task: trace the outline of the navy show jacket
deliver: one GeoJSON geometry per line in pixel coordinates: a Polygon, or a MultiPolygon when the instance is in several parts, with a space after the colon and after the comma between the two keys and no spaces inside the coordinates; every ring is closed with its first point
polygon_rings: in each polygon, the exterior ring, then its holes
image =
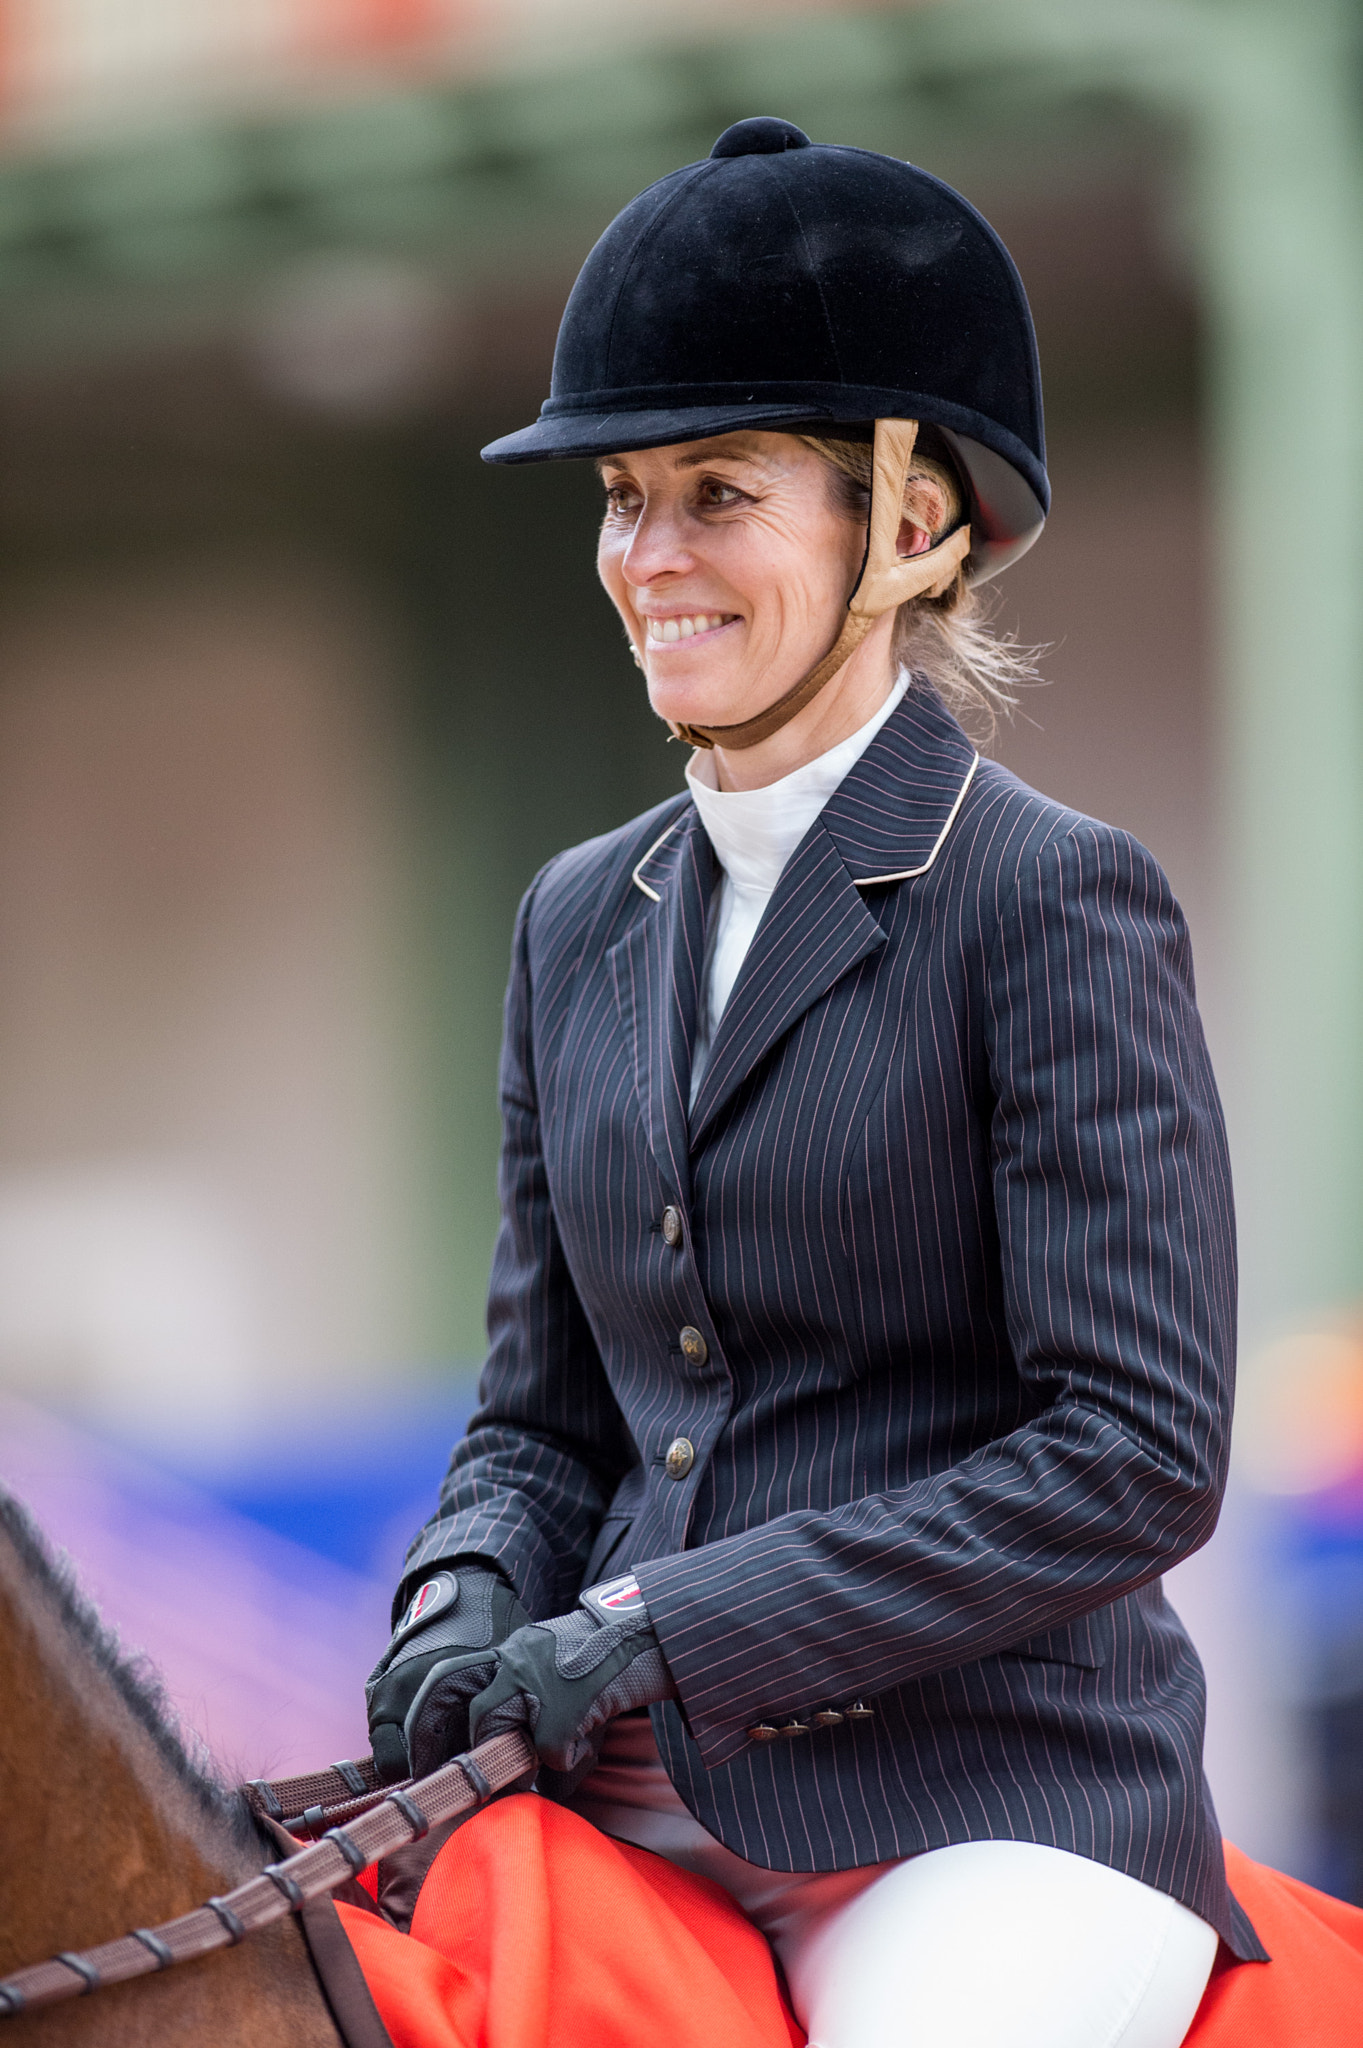
{"type": "Polygon", "coordinates": [[[480,1404],[408,1563],[404,1588],[440,1558],[495,1558],[535,1617],[565,1611],[585,1581],[635,1568],[681,1697],[652,1711],[665,1763],[688,1806],[731,1850],[774,1870],[844,1869],[965,1840],[1002,1837],[1057,1845],[1117,1867],[1187,1903],[1247,1958],[1264,1953],[1226,1886],[1218,1827],[1202,1773],[1204,1675],[1159,1576],[1211,1534],[1225,1481],[1234,1346],[1235,1274],[1232,1198],[1222,1117],[1196,1008],[1187,930],[1163,873],[1137,841],[1037,794],[975,751],[933,692],[916,682],[807,833],[782,875],[726,1006],[692,1112],[689,1066],[716,863],[689,795],[551,861],[527,894],[517,925],[502,1065],[502,1204],[480,1404]],[[815,1727],[812,1714],[856,1702],[874,1715],[815,1727]],[[795,1723],[810,1731],[772,1740],[748,1731],[795,1723]],[[660,1226],[666,1206],[681,1213],[678,1244],[660,1226]]]}

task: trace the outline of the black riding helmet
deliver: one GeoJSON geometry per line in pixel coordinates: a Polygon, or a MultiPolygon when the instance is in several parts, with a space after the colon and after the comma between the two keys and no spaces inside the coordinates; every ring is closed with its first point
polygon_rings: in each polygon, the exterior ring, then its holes
{"type": "MultiPolygon", "coordinates": [[[[741,121],[723,133],[706,160],[669,174],[636,197],[609,226],[583,265],[560,324],[549,396],[536,423],[482,450],[490,464],[592,457],[754,428],[876,438],[876,480],[866,570],[849,600],[849,614],[885,608],[896,599],[892,557],[901,485],[920,423],[937,429],[961,471],[970,503],[954,544],[940,543],[942,575],[954,576],[961,557],[971,581],[992,575],[1024,553],[1040,533],[1049,507],[1039,370],[1031,315],[1019,275],[999,237],[969,203],[943,182],[901,160],[845,146],[817,145],[790,122],[764,117],[741,121]],[[894,509],[876,520],[876,492],[894,509]]],[[[760,721],[722,729],[726,746],[753,744],[807,702],[856,643],[846,629],[828,658],[760,721]]],[[[927,589],[928,557],[925,570],[902,584],[903,597],[927,589]]],[[[717,729],[684,728],[680,736],[711,745],[717,729]]]]}

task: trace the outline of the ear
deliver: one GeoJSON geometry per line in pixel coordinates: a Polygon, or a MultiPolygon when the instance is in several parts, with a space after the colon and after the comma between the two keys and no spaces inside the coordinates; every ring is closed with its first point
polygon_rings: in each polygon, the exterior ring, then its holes
{"type": "Polygon", "coordinates": [[[952,510],[946,492],[937,479],[930,475],[919,474],[908,477],[904,494],[904,510],[897,537],[897,553],[900,559],[909,558],[926,552],[933,544],[934,536],[940,534],[948,525],[952,510]]]}
{"type": "Polygon", "coordinates": [[[915,557],[901,559],[896,552],[900,527],[907,512],[911,525],[930,529],[932,516],[940,510],[944,524],[949,522],[949,501],[925,468],[911,477],[917,422],[885,418],[876,420],[871,508],[867,552],[860,580],[848,602],[848,620],[832,652],[799,689],[813,691],[834,671],[826,663],[846,661],[858,640],[847,635],[855,626],[862,634],[875,617],[915,596],[939,594],[950,585],[970,547],[970,525],[961,525],[915,557]],[[929,501],[917,496],[923,485],[935,495],[929,501]]]}
{"type": "Polygon", "coordinates": [[[907,514],[901,520],[898,533],[896,552],[900,559],[910,558],[926,552],[932,544],[932,535],[907,514]]]}

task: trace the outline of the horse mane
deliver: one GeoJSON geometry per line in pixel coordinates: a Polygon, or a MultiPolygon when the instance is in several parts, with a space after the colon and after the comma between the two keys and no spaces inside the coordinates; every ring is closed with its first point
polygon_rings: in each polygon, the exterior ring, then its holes
{"type": "Polygon", "coordinates": [[[160,1758],[208,1819],[229,1830],[234,1841],[243,1848],[255,1847],[261,1838],[248,1802],[242,1793],[225,1785],[215,1772],[203,1742],[184,1729],[168,1699],[163,1682],[147,1656],[125,1652],[115,1631],[104,1622],[76,1582],[74,1567],[65,1554],[55,1551],[24,1504],[0,1487],[0,1531],[12,1544],[22,1565],[52,1600],[61,1623],[114,1689],[128,1711],[151,1740],[160,1758]]]}

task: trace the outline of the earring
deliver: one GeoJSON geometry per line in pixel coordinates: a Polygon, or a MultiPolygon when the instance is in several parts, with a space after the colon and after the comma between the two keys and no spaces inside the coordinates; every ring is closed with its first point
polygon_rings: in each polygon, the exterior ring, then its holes
{"type": "Polygon", "coordinates": [[[631,656],[635,666],[642,671],[644,666],[638,653],[631,645],[631,656]]]}

